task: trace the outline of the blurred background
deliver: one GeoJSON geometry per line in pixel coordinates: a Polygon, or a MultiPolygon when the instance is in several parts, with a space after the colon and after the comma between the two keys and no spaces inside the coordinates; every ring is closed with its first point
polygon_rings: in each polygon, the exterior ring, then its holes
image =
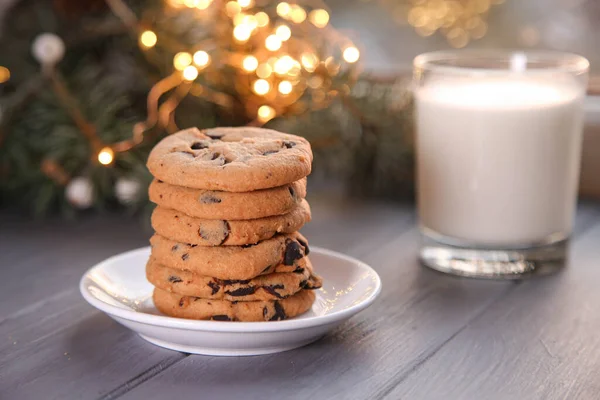
{"type": "Polygon", "coordinates": [[[591,60],[591,80],[586,108],[586,142],[583,159],[581,190],[583,196],[600,198],[600,102],[595,95],[600,93],[600,2],[593,0],[315,0],[285,2],[266,0],[0,0],[0,206],[37,216],[58,212],[68,217],[84,210],[114,209],[133,213],[150,209],[145,191],[150,179],[144,165],[149,149],[165,135],[190,126],[246,125],[265,126],[305,136],[311,141],[316,156],[311,186],[344,191],[354,196],[410,201],[413,194],[413,133],[410,88],[412,58],[423,52],[453,48],[545,48],[579,53],[591,60]]]}

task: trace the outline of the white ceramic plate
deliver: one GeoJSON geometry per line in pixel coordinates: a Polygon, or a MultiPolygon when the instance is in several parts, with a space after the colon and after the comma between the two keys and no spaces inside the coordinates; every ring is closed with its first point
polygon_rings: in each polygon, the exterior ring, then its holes
{"type": "Polygon", "coordinates": [[[175,318],[162,315],[155,307],[152,300],[152,285],[145,279],[145,266],[151,249],[147,247],[116,255],[94,266],[84,274],[80,282],[80,290],[84,298],[93,306],[106,313],[118,322],[138,333],[144,339],[159,346],[188,353],[229,356],[268,354],[292,349],[311,343],[352,316],[369,306],[381,291],[381,281],[376,272],[367,265],[353,258],[332,251],[311,247],[310,258],[316,272],[323,277],[323,288],[317,291],[316,300],[311,310],[302,315],[288,320],[268,322],[241,322],[199,321],[175,318]]]}

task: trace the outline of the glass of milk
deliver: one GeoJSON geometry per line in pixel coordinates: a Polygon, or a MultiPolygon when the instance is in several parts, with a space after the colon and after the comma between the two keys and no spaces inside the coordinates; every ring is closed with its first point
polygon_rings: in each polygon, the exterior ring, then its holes
{"type": "Polygon", "coordinates": [[[587,84],[589,64],[585,58],[571,54],[541,51],[526,52],[464,50],[423,54],[414,59],[414,72],[417,137],[416,143],[418,205],[423,242],[420,253],[422,263],[437,270],[460,275],[494,278],[516,278],[555,271],[564,265],[568,240],[572,232],[579,176],[583,121],[583,105],[587,84]]]}

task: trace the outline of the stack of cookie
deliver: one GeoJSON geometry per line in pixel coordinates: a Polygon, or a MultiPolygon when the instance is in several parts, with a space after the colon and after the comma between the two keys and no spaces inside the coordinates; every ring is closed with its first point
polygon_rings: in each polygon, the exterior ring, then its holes
{"type": "Polygon", "coordinates": [[[158,205],[152,214],[152,226],[157,233],[150,239],[152,250],[147,266],[147,278],[154,286],[154,303],[161,312],[174,317],[236,321],[279,320],[296,316],[308,310],[316,297],[311,290],[321,287],[321,279],[314,273],[308,257],[309,250],[307,241],[298,231],[311,217],[309,205],[306,201],[306,177],[311,171],[312,154],[309,143],[303,138],[266,129],[245,127],[241,128],[217,128],[203,131],[193,128],[169,136],[156,145],[149,157],[147,166],[155,178],[149,189],[150,200],[158,205]]]}

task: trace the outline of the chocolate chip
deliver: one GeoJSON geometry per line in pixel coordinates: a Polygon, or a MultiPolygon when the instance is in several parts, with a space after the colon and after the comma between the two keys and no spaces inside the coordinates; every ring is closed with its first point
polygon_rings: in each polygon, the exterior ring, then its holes
{"type": "Polygon", "coordinates": [[[182,297],[179,302],[179,306],[182,307],[184,306],[185,302],[183,297],[182,297]]]}
{"type": "Polygon", "coordinates": [[[295,239],[304,247],[304,253],[305,255],[309,255],[310,251],[309,247],[307,242],[299,238],[295,239]]]}
{"type": "Polygon", "coordinates": [[[302,273],[304,272],[304,268],[303,268],[299,266],[292,272],[295,273],[302,273]]]}
{"type": "Polygon", "coordinates": [[[213,245],[220,245],[227,239],[230,232],[230,227],[228,221],[221,221],[222,227],[216,230],[206,229],[201,226],[198,231],[199,236],[213,245]]]}
{"type": "Polygon", "coordinates": [[[211,320],[220,321],[233,321],[226,315],[215,315],[211,317],[211,320]]]}
{"type": "Polygon", "coordinates": [[[233,305],[238,303],[240,301],[232,301],[231,304],[233,305]]]}
{"type": "Polygon", "coordinates": [[[250,283],[251,280],[249,279],[247,280],[219,280],[218,282],[225,286],[227,286],[235,284],[240,284],[244,285],[250,283]]]}
{"type": "Polygon", "coordinates": [[[267,151],[266,151],[262,154],[265,156],[279,152],[279,150],[269,150],[267,151]]]}
{"type": "Polygon", "coordinates": [[[183,261],[187,260],[189,258],[189,254],[188,253],[184,253],[186,254],[183,254],[181,258],[182,258],[183,261]]]}
{"type": "Polygon", "coordinates": [[[271,285],[263,286],[263,288],[265,291],[278,298],[281,299],[285,298],[286,297],[276,292],[276,289],[283,289],[284,287],[283,285],[279,284],[275,285],[271,285]]]}
{"type": "Polygon", "coordinates": [[[266,273],[273,267],[270,265],[266,267],[261,273],[262,274],[266,273]]]}
{"type": "Polygon", "coordinates": [[[212,290],[211,295],[213,295],[217,293],[220,289],[220,287],[218,283],[214,281],[210,281],[208,284],[208,285],[212,290]]]}
{"type": "Polygon", "coordinates": [[[296,144],[296,143],[292,141],[288,141],[284,140],[283,143],[283,145],[284,147],[289,149],[295,146],[296,144]]]}
{"type": "Polygon", "coordinates": [[[205,143],[199,142],[195,142],[191,145],[191,149],[196,150],[198,150],[208,148],[208,145],[205,143]]]}
{"type": "Polygon", "coordinates": [[[157,180],[158,183],[165,183],[161,180],[157,180]]]}
{"type": "Polygon", "coordinates": [[[212,154],[211,160],[215,160],[219,158],[220,156],[221,158],[221,154],[218,152],[216,152],[212,154]]]}
{"type": "Polygon", "coordinates": [[[250,244],[246,244],[240,246],[243,248],[249,248],[254,246],[258,244],[259,243],[254,243],[250,244]]]}
{"type": "Polygon", "coordinates": [[[299,288],[302,289],[307,289],[308,283],[308,281],[306,280],[304,280],[299,283],[299,288]]]}
{"type": "Polygon", "coordinates": [[[163,197],[162,193],[161,195],[160,193],[159,198],[162,199],[163,197]]]}
{"type": "Polygon", "coordinates": [[[297,198],[296,197],[296,194],[294,188],[291,186],[288,187],[289,191],[289,192],[293,199],[297,198]]]}
{"type": "Polygon", "coordinates": [[[189,249],[190,248],[194,248],[198,246],[197,244],[188,244],[189,249]]]}
{"type": "Polygon", "coordinates": [[[224,134],[220,133],[212,132],[213,131],[211,131],[204,132],[205,135],[214,140],[221,140],[221,139],[224,134]]]}
{"type": "Polygon", "coordinates": [[[235,297],[244,296],[250,295],[255,293],[256,289],[256,287],[252,286],[247,286],[249,287],[244,287],[231,291],[226,291],[225,293],[235,297]]]}
{"type": "Polygon", "coordinates": [[[178,244],[174,244],[176,245],[172,246],[171,251],[173,252],[177,251],[179,247],[178,244]]]}
{"type": "Polygon", "coordinates": [[[284,259],[283,264],[290,266],[294,264],[295,260],[301,259],[304,255],[304,254],[299,244],[295,241],[290,239],[286,239],[286,246],[284,254],[284,259]]]}
{"type": "Polygon", "coordinates": [[[285,311],[278,301],[275,301],[274,304],[275,313],[271,319],[269,320],[272,321],[276,321],[285,319],[286,317],[285,311]]]}
{"type": "Polygon", "coordinates": [[[267,320],[268,310],[268,308],[267,307],[263,307],[263,317],[266,321],[267,320]]]}
{"type": "Polygon", "coordinates": [[[205,204],[212,204],[221,203],[222,200],[211,193],[206,193],[202,195],[201,195],[199,199],[199,202],[205,204]]]}
{"type": "Polygon", "coordinates": [[[178,283],[183,282],[181,278],[180,277],[171,275],[171,276],[168,277],[168,281],[172,283],[178,283]]]}

